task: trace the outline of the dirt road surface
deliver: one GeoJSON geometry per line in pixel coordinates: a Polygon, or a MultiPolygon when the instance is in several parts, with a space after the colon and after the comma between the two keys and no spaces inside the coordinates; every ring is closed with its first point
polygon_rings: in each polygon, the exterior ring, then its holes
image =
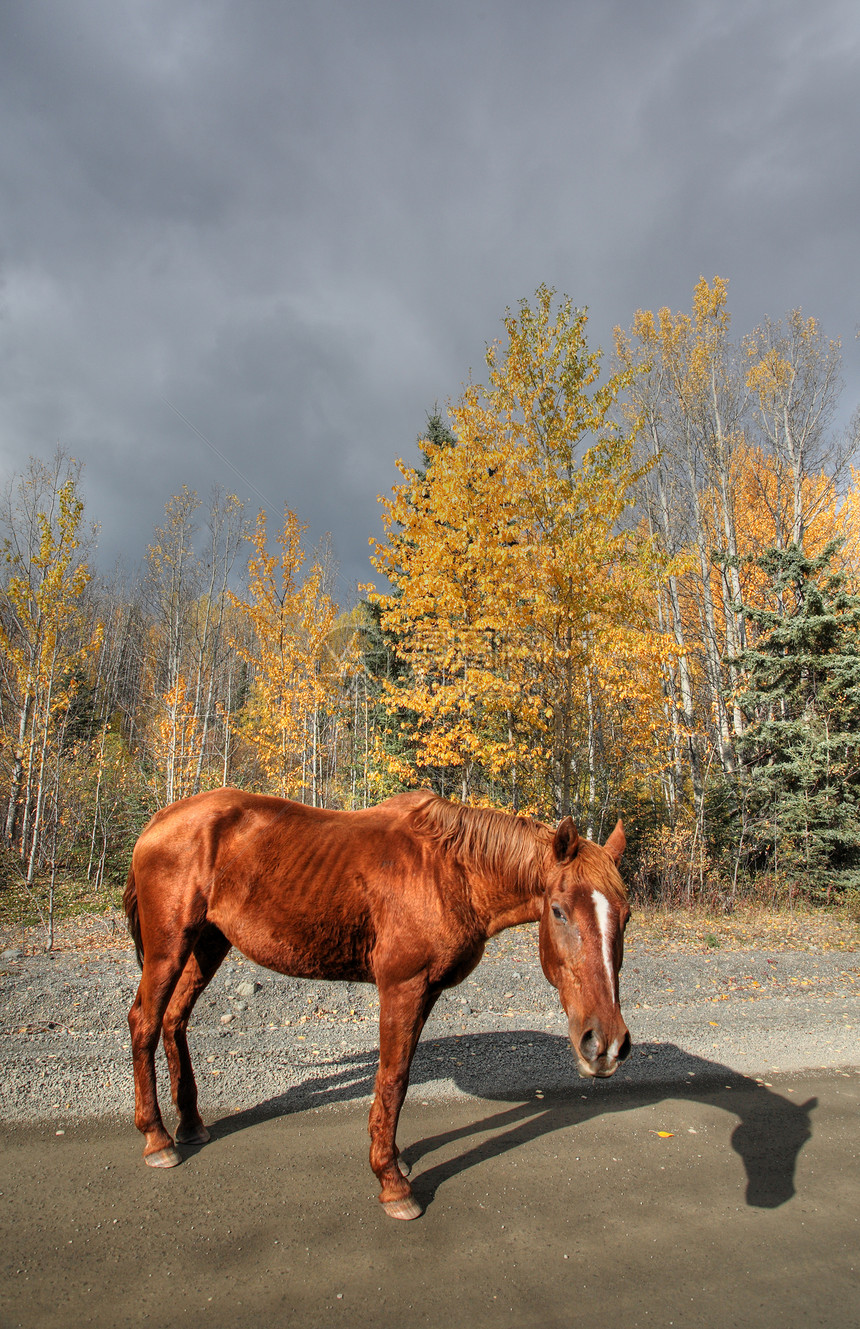
{"type": "Polygon", "coordinates": [[[419,1048],[398,1136],[425,1214],[408,1225],[384,1217],[367,1160],[366,1115],[375,1062],[375,992],[355,985],[309,985],[277,978],[233,956],[214,983],[191,1031],[202,1102],[214,1139],[170,1172],[147,1170],[133,1125],[125,1013],[137,982],[133,958],[125,950],[48,957],[7,955],[0,967],[0,1326],[4,1329],[75,1329],[79,1326],[303,1326],[439,1326],[449,1329],[513,1326],[666,1326],[854,1329],[860,1322],[860,1187],[858,1161],[860,1070],[856,952],[653,953],[634,946],[625,965],[624,996],[635,1052],[613,1081],[596,1084],[578,1080],[555,997],[540,975],[533,939],[524,935],[494,947],[474,975],[440,1002],[419,1048]]]}
{"type": "Polygon", "coordinates": [[[0,1173],[5,1234],[2,1255],[2,1325],[61,1329],[83,1326],[350,1326],[532,1326],[543,1329],[575,1325],[742,1327],[856,1326],[860,1312],[857,1148],[860,1074],[782,1078],[768,1087],[726,1072],[708,1085],[546,1095],[511,1101],[409,1102],[399,1132],[425,1215],[411,1224],[394,1223],[381,1212],[366,1163],[364,1106],[236,1114],[214,1122],[213,1141],[168,1173],[143,1168],[130,1128],[105,1121],[75,1124],[58,1137],[52,1127],[4,1129],[0,1173]]]}

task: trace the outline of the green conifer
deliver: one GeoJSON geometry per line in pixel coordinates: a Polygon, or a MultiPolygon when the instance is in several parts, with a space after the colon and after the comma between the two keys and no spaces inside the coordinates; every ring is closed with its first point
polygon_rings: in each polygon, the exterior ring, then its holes
{"type": "Polygon", "coordinates": [[[808,897],[830,900],[833,895],[856,890],[860,879],[860,597],[846,593],[843,577],[830,569],[839,541],[830,543],[817,557],[809,557],[797,544],[767,550],[757,562],[767,576],[771,608],[743,608],[753,642],[737,659],[744,681],[738,698],[749,723],[737,746],[744,765],[742,783],[752,866],[771,867],[779,880],[798,886],[808,897]]]}

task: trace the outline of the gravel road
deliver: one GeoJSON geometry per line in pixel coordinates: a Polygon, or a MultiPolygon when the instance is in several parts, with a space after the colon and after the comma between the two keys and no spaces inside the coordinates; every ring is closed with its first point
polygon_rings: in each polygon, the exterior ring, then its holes
{"type": "MultiPolygon", "coordinates": [[[[460,986],[442,996],[423,1036],[411,1075],[412,1092],[427,1102],[467,1095],[503,1099],[566,1088],[603,1093],[650,1083],[725,1078],[726,1069],[765,1079],[768,1074],[860,1066],[858,952],[672,952],[631,944],[622,976],[622,1005],[634,1042],[634,1053],[612,1081],[593,1086],[578,1079],[557,997],[540,972],[535,926],[510,931],[491,942],[478,969],[460,986]]],[[[233,951],[195,1009],[190,1036],[204,1116],[268,1105],[298,1108],[360,1100],[370,1094],[375,1067],[378,1003],[375,989],[366,985],[292,980],[260,968],[233,951]]],[[[123,947],[23,956],[12,948],[0,955],[0,1121],[69,1120],[100,1116],[131,1117],[132,1095],[127,1013],[137,987],[138,971],[132,950],[123,947]]],[[[162,1082],[162,1103],[169,1107],[169,1096],[162,1082]]]]}

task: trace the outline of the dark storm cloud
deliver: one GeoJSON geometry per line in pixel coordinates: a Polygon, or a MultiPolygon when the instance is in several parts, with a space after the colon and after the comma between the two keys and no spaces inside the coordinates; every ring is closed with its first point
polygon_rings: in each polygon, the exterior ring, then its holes
{"type": "Polygon", "coordinates": [[[38,3],[6,3],[0,13],[0,453],[8,470],[61,442],[85,461],[89,514],[102,524],[101,558],[139,560],[166,498],[184,483],[205,494],[216,481],[256,502],[262,491],[276,516],[286,500],[318,536],[331,529],[346,583],[368,578],[367,537],[380,531],[375,496],[395,481],[394,456],[410,455],[428,409],[456,394],[471,368],[481,378],[484,344],[497,335],[503,310],[546,280],[591,309],[593,338],[608,347],[614,322],[628,323],[637,306],[688,307],[697,276],[727,275],[737,331],[800,304],[845,344],[848,413],[859,397],[856,261],[859,18],[854,3],[560,3],[356,4],[38,3]],[[172,402],[247,477],[247,488],[164,403],[172,402]]]}

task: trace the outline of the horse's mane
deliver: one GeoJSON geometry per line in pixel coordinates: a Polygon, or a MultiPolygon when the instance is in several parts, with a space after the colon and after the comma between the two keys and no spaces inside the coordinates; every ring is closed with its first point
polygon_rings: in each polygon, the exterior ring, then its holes
{"type": "MultiPolygon", "coordinates": [[[[452,803],[434,794],[428,793],[416,809],[415,825],[424,834],[461,857],[473,868],[489,871],[511,888],[525,890],[530,894],[542,893],[544,886],[544,871],[555,831],[544,823],[522,815],[452,803]]],[[[591,841],[580,839],[578,851],[570,867],[573,878],[591,887],[596,887],[615,900],[626,901],[626,888],[609,855],[591,841]]]]}
{"type": "Polygon", "coordinates": [[[627,903],[628,897],[625,884],[608,852],[595,842],[581,837],[576,856],[571,866],[574,879],[589,887],[601,890],[603,894],[619,903],[627,903]]]}
{"type": "Polygon", "coordinates": [[[549,828],[530,818],[496,810],[451,803],[439,796],[428,794],[427,800],[416,813],[416,824],[422,832],[463,859],[473,868],[490,871],[505,885],[534,894],[541,893],[543,886],[542,866],[552,838],[549,828]]]}

